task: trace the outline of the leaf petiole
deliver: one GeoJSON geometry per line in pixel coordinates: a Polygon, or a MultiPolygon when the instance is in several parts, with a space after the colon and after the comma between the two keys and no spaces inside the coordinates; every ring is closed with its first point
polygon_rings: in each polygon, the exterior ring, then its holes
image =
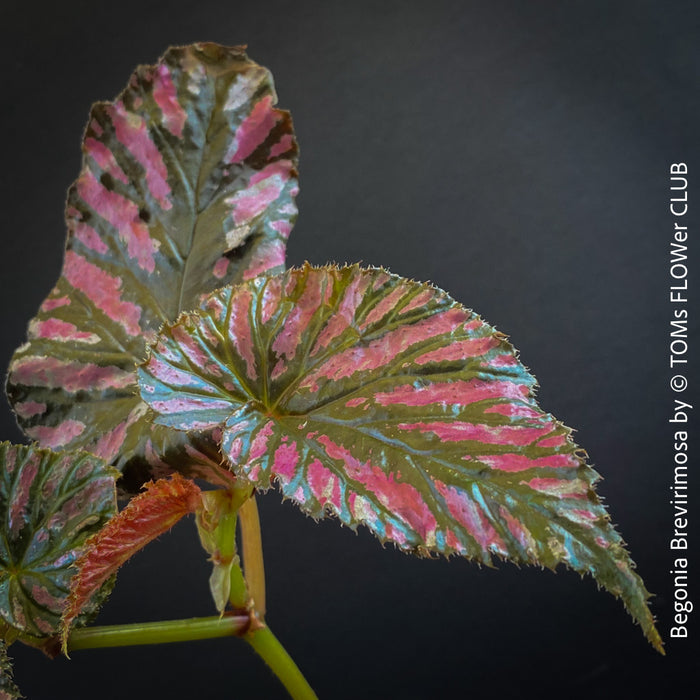
{"type": "Polygon", "coordinates": [[[99,626],[75,629],[68,638],[68,651],[138,645],[146,645],[199,640],[244,635],[250,624],[250,617],[246,614],[217,616],[168,621],[107,626],[99,626]]]}
{"type": "Polygon", "coordinates": [[[263,620],[265,616],[266,606],[266,597],[264,563],[259,515],[255,496],[251,495],[241,506],[238,515],[241,528],[241,544],[244,572],[249,594],[259,618],[263,620]]]}
{"type": "Polygon", "coordinates": [[[235,636],[244,638],[262,658],[279,679],[294,700],[319,700],[292,659],[268,627],[263,625],[251,631],[251,616],[226,614],[221,617],[217,616],[168,621],[82,628],[74,630],[68,638],[68,652],[90,649],[145,645],[192,641],[235,636]]]}

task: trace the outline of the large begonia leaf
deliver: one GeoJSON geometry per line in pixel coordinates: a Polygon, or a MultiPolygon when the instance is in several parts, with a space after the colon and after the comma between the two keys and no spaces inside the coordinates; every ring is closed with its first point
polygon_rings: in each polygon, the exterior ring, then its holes
{"type": "Polygon", "coordinates": [[[249,60],[241,48],[226,48],[210,43],[170,49],[156,66],[140,66],[116,102],[94,104],[83,139],[83,165],[79,178],[69,190],[66,212],[68,234],[61,278],[29,325],[28,340],[12,357],[7,390],[24,432],[45,447],[85,448],[123,468],[129,462],[136,473],[164,474],[171,468],[207,460],[208,444],[148,425],[135,383],[135,364],[144,358],[146,345],[165,321],[174,320],[182,310],[197,307],[201,296],[224,284],[283,269],[286,240],[297,213],[296,147],[289,113],[273,108],[276,98],[270,72],[249,60]]]}
{"type": "Polygon", "coordinates": [[[201,492],[194,482],[175,473],[168,479],[163,479],[145,484],[145,491],[132,498],[126,506],[101,529],[89,538],[83,552],[75,564],[73,577],[70,583],[70,592],[63,610],[61,635],[65,652],[70,628],[85,606],[110,577],[132,556],[157,537],[170,529],[183,517],[201,506],[201,492]]]}
{"type": "Polygon", "coordinates": [[[238,473],[265,489],[274,478],[282,491],[315,518],[330,512],[351,527],[364,523],[380,538],[417,553],[460,554],[490,565],[494,556],[554,568],[561,562],[582,573],[591,573],[602,586],[621,598],[657,649],[662,646],[646,602],[648,595],[592,486],[599,476],[585,463],[585,453],[572,442],[570,429],[539,408],[533,397],[535,382],[503,335],[440,290],[375,269],[307,267],[212,293],[200,314],[183,314],[176,324],[165,327],[140,372],[141,395],[157,413],[158,423],[189,431],[223,425],[222,448],[238,473]]]}
{"type": "Polygon", "coordinates": [[[0,587],[0,617],[13,628],[34,637],[45,637],[57,634],[62,612],[69,590],[69,583],[75,572],[73,567],[87,539],[101,528],[116,512],[115,478],[119,474],[101,459],[85,452],[56,452],[36,447],[0,443],[0,587]]]}

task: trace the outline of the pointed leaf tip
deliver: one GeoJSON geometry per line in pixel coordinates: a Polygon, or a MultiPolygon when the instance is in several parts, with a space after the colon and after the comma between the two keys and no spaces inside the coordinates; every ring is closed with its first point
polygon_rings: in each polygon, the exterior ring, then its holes
{"type": "Polygon", "coordinates": [[[152,340],[164,321],[174,320],[182,309],[197,308],[201,296],[224,284],[283,269],[287,239],[296,217],[297,147],[289,114],[274,107],[276,96],[269,71],[248,59],[243,50],[207,43],[170,49],[156,65],[138,67],[127,87],[114,102],[94,104],[84,135],[82,171],[69,191],[66,213],[68,233],[62,275],[28,328],[28,342],[17,350],[10,364],[7,391],[25,434],[48,448],[85,448],[127,472],[121,486],[141,487],[145,474],[161,475],[172,469],[205,464],[211,473],[218,469],[218,450],[209,438],[175,434],[150,426],[136,392],[135,365],[145,357],[146,340],[152,340]]]}
{"type": "Polygon", "coordinates": [[[127,506],[86,542],[85,549],[76,563],[77,571],[70,582],[70,591],[61,622],[61,633],[64,653],[71,627],[86,603],[105,582],[133,555],[158,536],[173,527],[183,516],[195,511],[199,506],[201,492],[194,482],[175,473],[169,478],[147,483],[142,493],[130,500],[127,506]]]}
{"type": "Polygon", "coordinates": [[[156,411],[158,423],[183,430],[222,427],[222,449],[237,472],[263,489],[274,479],[284,495],[316,518],[331,512],[351,528],[364,523],[383,541],[390,541],[406,551],[463,555],[489,565],[494,557],[555,568],[560,562],[582,573],[592,573],[600,584],[620,597],[658,650],[661,644],[646,603],[646,591],[593,489],[597,476],[571,438],[571,430],[540,409],[533,397],[534,377],[524,368],[506,337],[438,289],[375,269],[307,267],[212,293],[199,315],[184,315],[176,324],[166,326],[139,372],[141,396],[156,411]]]}

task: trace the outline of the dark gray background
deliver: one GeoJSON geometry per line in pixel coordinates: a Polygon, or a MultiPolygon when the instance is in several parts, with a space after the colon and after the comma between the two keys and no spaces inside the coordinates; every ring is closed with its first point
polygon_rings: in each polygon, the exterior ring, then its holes
{"type": "MultiPolygon", "coordinates": [[[[669,656],[656,654],[616,600],[576,574],[503,566],[488,571],[462,560],[419,561],[380,545],[366,531],[356,535],[331,520],[317,525],[272,492],[261,499],[269,595],[269,622],[324,700],[350,698],[561,697],[631,697],[634,691],[699,689],[697,663],[700,610],[691,618],[691,640],[668,641],[672,612],[669,485],[672,478],[668,346],[669,163],[686,161],[691,169],[691,254],[696,255],[698,137],[699,11],[695,2],[241,2],[96,3],[67,0],[45,9],[28,2],[2,11],[2,203],[4,271],[0,278],[3,309],[2,364],[24,339],[26,324],[59,274],[64,236],[63,195],[79,171],[81,135],[91,102],[118,94],[137,63],[153,63],[169,44],[206,40],[248,45],[250,57],[273,70],[282,107],[292,111],[301,148],[300,217],[289,244],[289,262],[364,261],[416,279],[430,279],[508,334],[540,382],[540,405],[577,430],[577,439],[606,480],[598,485],[650,591],[669,656]]],[[[13,647],[17,680],[30,700],[113,698],[285,698],[285,693],[243,642],[221,640],[162,647],[75,653],[72,661],[49,662],[34,651],[13,647]]],[[[128,564],[99,620],[105,624],[212,614],[207,591],[208,568],[190,523],[183,523],[128,564]]],[[[22,439],[7,408],[1,414],[3,438],[22,439]]],[[[690,590],[700,604],[700,571],[695,547],[690,590]]],[[[693,502],[694,543],[700,511],[693,502]]],[[[693,500],[700,500],[698,478],[693,476],[693,500]]],[[[694,350],[700,343],[693,317],[694,350]]],[[[697,381],[687,395],[698,399],[697,381]]]]}

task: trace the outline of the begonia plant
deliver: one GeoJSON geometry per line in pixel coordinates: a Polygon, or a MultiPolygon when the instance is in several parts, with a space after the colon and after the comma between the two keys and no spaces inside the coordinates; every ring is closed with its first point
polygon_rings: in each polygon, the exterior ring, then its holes
{"type": "Polygon", "coordinates": [[[66,202],[67,241],[61,276],[29,324],[27,342],[15,351],[8,371],[7,394],[30,445],[0,444],[0,698],[19,698],[6,648],[17,640],[53,655],[91,647],[239,636],[254,646],[294,698],[314,698],[314,692],[267,625],[261,540],[254,493],[274,486],[314,519],[332,516],[351,528],[366,527],[382,541],[414,555],[462,556],[489,566],[500,560],[556,568],[559,564],[588,575],[621,600],[653,646],[664,652],[647,603],[649,595],[593,487],[598,477],[566,426],[535,403],[535,380],[505,336],[440,289],[371,266],[305,266],[285,270],[285,245],[297,215],[297,147],[289,114],[278,109],[270,72],[250,60],[242,49],[206,43],[170,49],[156,65],[139,67],[115,102],[94,104],[83,136],[83,165],[66,202]],[[204,549],[211,559],[212,617],[101,628],[90,625],[124,561],[187,514],[192,514],[204,549]]]}

